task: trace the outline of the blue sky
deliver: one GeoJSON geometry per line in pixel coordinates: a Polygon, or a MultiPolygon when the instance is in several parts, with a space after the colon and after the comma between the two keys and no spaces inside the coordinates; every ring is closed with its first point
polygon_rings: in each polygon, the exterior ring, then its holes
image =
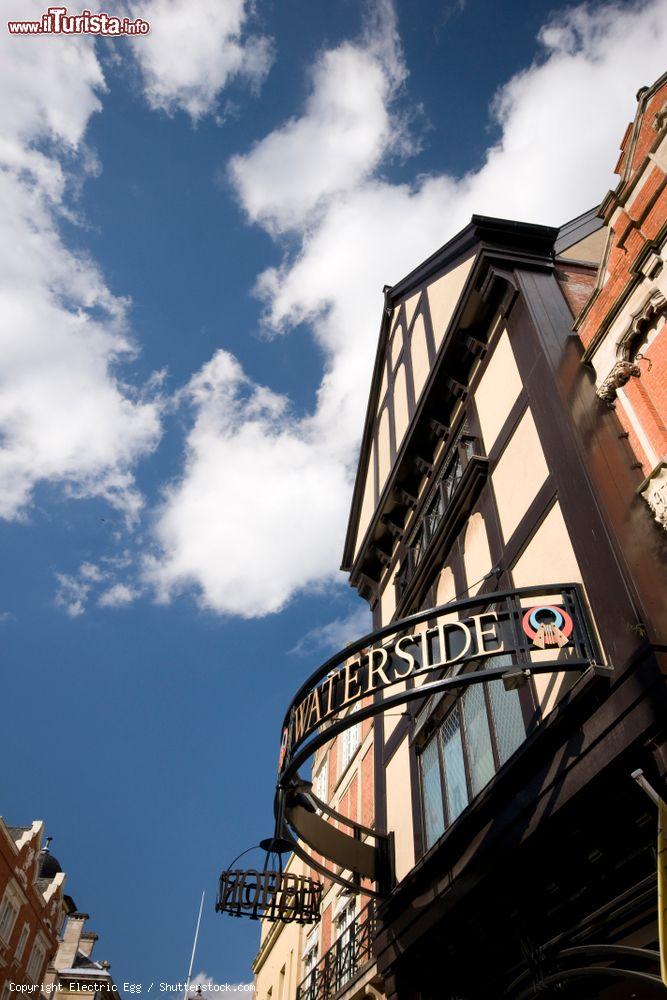
{"type": "MultiPolygon", "coordinates": [[[[13,824],[43,817],[77,904],[88,913],[118,982],[176,981],[185,974],[200,891],[209,893],[195,969],[219,982],[248,981],[259,928],[212,913],[217,873],[237,853],[269,833],[280,720],[293,691],[332,647],[364,629],[365,613],[337,570],[380,316],[382,284],[396,281],[479,212],[557,225],[596,204],[614,181],[611,172],[637,90],[664,70],[666,0],[620,5],[423,0],[417,3],[291,0],[144,0],[122,6],[152,22],[150,35],[137,39],[1,38],[0,277],[0,539],[0,653],[5,741],[14,755],[3,775],[0,811],[13,824]]],[[[31,0],[5,0],[6,17],[39,17],[43,8],[31,0]]]]}

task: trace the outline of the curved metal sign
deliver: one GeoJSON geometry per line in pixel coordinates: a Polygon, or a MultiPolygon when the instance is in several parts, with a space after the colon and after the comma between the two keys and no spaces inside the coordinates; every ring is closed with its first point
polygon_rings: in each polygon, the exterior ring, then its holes
{"type": "MultiPolygon", "coordinates": [[[[578,584],[532,587],[469,598],[426,610],[391,624],[356,641],[324,663],[299,689],[286,715],[282,731],[279,762],[279,783],[287,779],[314,750],[347,726],[336,721],[343,710],[357,708],[347,725],[356,724],[361,718],[384,711],[389,703],[398,703],[385,692],[408,678],[437,675],[461,677],[459,684],[475,683],[466,666],[502,655],[507,662],[497,671],[484,673],[478,679],[485,682],[515,671],[518,665],[534,673],[581,669],[595,660],[596,654],[589,626],[585,617],[578,584]],[[551,644],[567,651],[566,658],[542,664],[531,661],[530,650],[551,644]],[[307,753],[296,754],[307,743],[307,753]],[[537,598],[550,596],[549,604],[537,598]]],[[[402,691],[397,702],[409,700],[409,692],[402,691]]],[[[413,693],[415,697],[423,697],[424,684],[413,693]]]]}
{"type": "Polygon", "coordinates": [[[293,849],[321,872],[348,886],[353,884],[314,862],[298,845],[299,838],[325,858],[361,876],[378,880],[382,862],[377,853],[387,853],[382,835],[366,829],[336,814],[329,806],[313,796],[311,784],[302,780],[297,771],[315,751],[340,733],[364,719],[437,692],[460,690],[470,685],[500,679],[510,688],[530,674],[585,670],[593,664],[601,673],[609,672],[596,663],[597,653],[578,584],[553,584],[475,596],[426,610],[367,634],[326,661],[299,689],[285,716],[280,742],[277,812],[281,835],[293,833],[293,849]],[[354,838],[333,828],[318,812],[354,828],[354,838]],[[554,657],[546,661],[530,654],[553,647],[554,657]],[[419,687],[410,682],[416,676],[425,679],[419,687]],[[360,841],[374,836],[378,847],[360,841]],[[395,694],[390,689],[406,681],[395,694]]]}

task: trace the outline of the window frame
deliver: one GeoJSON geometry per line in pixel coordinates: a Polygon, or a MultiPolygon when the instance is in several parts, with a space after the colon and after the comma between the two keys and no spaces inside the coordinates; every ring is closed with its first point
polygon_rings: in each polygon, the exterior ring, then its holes
{"type": "Polygon", "coordinates": [[[315,796],[326,803],[328,799],[329,775],[329,754],[326,752],[315,776],[313,785],[313,789],[315,796]],[[324,786],[323,791],[320,786],[322,783],[324,786]]]}
{"type": "Polygon", "coordinates": [[[48,955],[48,946],[40,934],[34,940],[26,968],[26,976],[33,984],[37,984],[40,978],[43,974],[48,955]],[[36,957],[41,951],[41,957],[33,973],[33,967],[36,957]]]}
{"type": "MultiPolygon", "coordinates": [[[[353,760],[361,744],[361,727],[359,722],[344,730],[340,737],[340,774],[342,775],[347,769],[353,760]],[[350,751],[349,747],[351,742],[354,737],[354,745],[350,751]]],[[[349,715],[355,714],[359,707],[358,702],[351,710],[349,715]]]]}
{"type": "Polygon", "coordinates": [[[22,927],[14,957],[19,961],[21,961],[27,944],[30,937],[30,924],[26,921],[22,927]]]}
{"type": "Polygon", "coordinates": [[[22,909],[24,901],[16,886],[10,881],[7,885],[4,893],[0,902],[0,941],[9,946],[12,936],[22,909]],[[5,935],[2,931],[2,924],[5,918],[5,914],[9,909],[13,910],[14,915],[10,925],[5,935]]]}
{"type": "MultiPolygon", "coordinates": [[[[471,741],[464,705],[464,699],[468,689],[454,699],[437,723],[429,736],[417,750],[421,824],[423,836],[423,854],[427,853],[447,832],[460,816],[468,809],[511,758],[528,734],[529,728],[521,703],[519,700],[520,715],[524,730],[524,737],[512,753],[502,762],[497,734],[497,723],[489,686],[490,682],[481,684],[483,695],[486,725],[490,740],[493,764],[493,775],[480,790],[474,793],[469,748],[471,741]],[[447,778],[445,765],[443,741],[443,730],[453,713],[457,713],[459,730],[461,738],[462,752],[467,798],[467,804],[455,818],[450,818],[450,810],[447,791],[447,778]],[[437,747],[441,798],[444,828],[441,834],[430,843],[427,842],[427,828],[423,759],[426,749],[435,742],[437,747]]],[[[485,662],[485,666],[491,666],[494,658],[490,658],[485,662]]]]}

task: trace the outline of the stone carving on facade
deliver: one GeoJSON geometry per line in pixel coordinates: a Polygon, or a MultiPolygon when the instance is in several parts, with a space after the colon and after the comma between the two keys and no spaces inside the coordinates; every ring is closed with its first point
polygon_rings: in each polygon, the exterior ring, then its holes
{"type": "Polygon", "coordinates": [[[596,390],[598,397],[613,407],[615,403],[618,389],[624,386],[633,377],[641,377],[641,370],[636,363],[642,356],[638,352],[640,345],[645,342],[651,329],[657,326],[662,318],[667,312],[667,299],[659,289],[654,289],[646,298],[640,308],[633,314],[624,334],[618,341],[617,354],[618,359],[609,373],[596,390]]]}
{"type": "MultiPolygon", "coordinates": [[[[657,327],[661,318],[667,311],[667,299],[660,289],[656,288],[646,297],[641,307],[634,312],[629,325],[619,342],[619,352],[625,360],[633,360],[641,342],[646,339],[652,327],[657,327]]],[[[662,263],[659,257],[657,263],[662,263]]]]}
{"type": "Polygon", "coordinates": [[[620,360],[615,363],[611,371],[599,386],[596,391],[599,398],[606,402],[609,406],[614,407],[618,389],[624,386],[633,377],[640,377],[641,373],[639,366],[630,361],[620,360]]]}
{"type": "Polygon", "coordinates": [[[645,485],[641,490],[641,496],[646,500],[654,515],[656,522],[662,526],[667,531],[667,464],[663,461],[651,475],[645,485]]]}
{"type": "Polygon", "coordinates": [[[33,848],[29,848],[26,854],[26,856],[20,868],[16,868],[16,873],[23,887],[25,888],[27,884],[28,870],[35,856],[35,852],[33,848]]]}
{"type": "Polygon", "coordinates": [[[654,115],[653,126],[654,130],[659,133],[667,124],[667,102],[665,102],[659,111],[654,115]]]}

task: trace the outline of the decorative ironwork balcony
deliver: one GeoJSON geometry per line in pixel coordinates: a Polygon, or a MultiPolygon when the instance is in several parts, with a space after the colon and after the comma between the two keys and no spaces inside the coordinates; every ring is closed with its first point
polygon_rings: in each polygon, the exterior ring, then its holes
{"type": "Polygon", "coordinates": [[[298,986],[295,1000],[328,1000],[337,993],[348,983],[373,959],[372,946],[376,930],[376,917],[375,902],[371,901],[354,919],[298,986]]]}
{"type": "Polygon", "coordinates": [[[400,601],[438,530],[454,508],[466,472],[473,458],[482,456],[478,440],[464,430],[453,443],[439,473],[435,487],[408,545],[407,551],[395,580],[397,600],[400,601]]]}

